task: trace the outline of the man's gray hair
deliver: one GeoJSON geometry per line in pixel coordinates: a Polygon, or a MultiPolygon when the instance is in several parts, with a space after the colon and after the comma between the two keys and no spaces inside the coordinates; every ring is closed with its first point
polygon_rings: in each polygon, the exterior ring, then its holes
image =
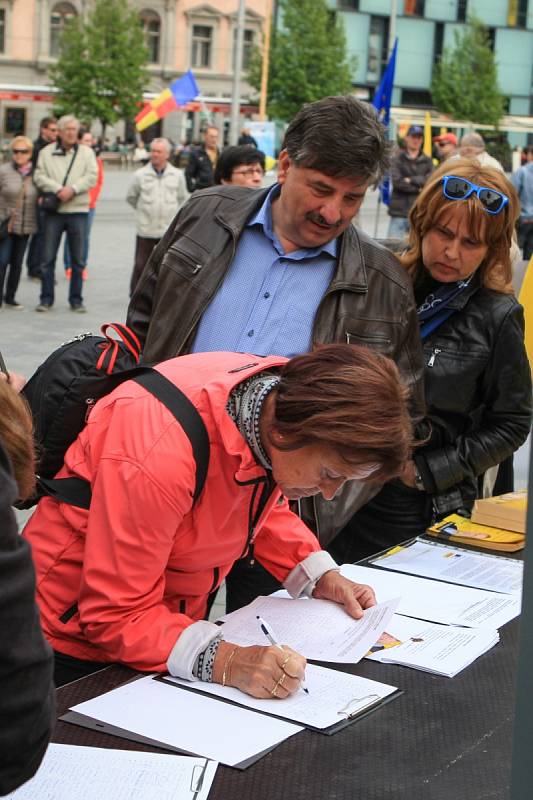
{"type": "Polygon", "coordinates": [[[481,150],[485,150],[485,143],[483,137],[479,133],[475,132],[471,132],[466,134],[462,136],[460,144],[461,147],[472,147],[477,148],[481,150]]]}
{"type": "Polygon", "coordinates": [[[161,144],[166,147],[167,151],[167,154],[170,155],[172,148],[170,141],[166,138],[162,137],[156,137],[150,142],[151,146],[154,144],[161,144]]]}
{"type": "Polygon", "coordinates": [[[316,170],[332,177],[341,177],[377,183],[389,167],[391,146],[384,126],[378,118],[375,110],[370,104],[361,102],[351,95],[327,97],[315,102],[304,105],[288,126],[282,145],[295,165],[316,170]]]}
{"type": "Polygon", "coordinates": [[[59,130],[64,130],[67,125],[73,122],[77,124],[78,131],[80,127],[80,121],[73,115],[62,115],[58,120],[57,124],[59,130]]]}

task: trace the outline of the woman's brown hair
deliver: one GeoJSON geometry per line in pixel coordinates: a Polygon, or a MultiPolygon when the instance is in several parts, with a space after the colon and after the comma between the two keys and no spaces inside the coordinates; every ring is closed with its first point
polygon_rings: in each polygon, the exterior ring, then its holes
{"type": "Polygon", "coordinates": [[[276,439],[277,449],[290,450],[312,444],[326,445],[351,467],[357,468],[371,465],[377,467],[368,480],[385,481],[399,474],[410,455],[412,444],[412,425],[408,410],[408,392],[395,365],[391,360],[368,349],[354,345],[337,344],[320,346],[313,352],[292,358],[281,369],[281,379],[276,391],[273,426],[287,443],[281,446],[276,439]]]}
{"type": "Polygon", "coordinates": [[[33,493],[35,487],[33,434],[31,414],[24,399],[4,380],[0,380],[0,442],[6,451],[11,463],[19,492],[19,499],[25,499],[33,493]]]}
{"type": "Polygon", "coordinates": [[[487,255],[478,269],[482,285],[490,289],[505,293],[512,293],[512,268],[510,254],[513,234],[520,211],[520,204],[515,189],[502,172],[490,167],[484,167],[475,159],[455,159],[445,161],[429,178],[409,213],[410,228],[408,249],[400,256],[400,260],[414,281],[420,276],[424,267],[422,259],[422,240],[429,230],[438,223],[444,213],[451,208],[460,204],[473,237],[488,247],[487,255]],[[497,214],[489,214],[474,194],[465,200],[449,200],[444,196],[442,180],[445,175],[452,175],[464,178],[478,185],[495,189],[509,198],[509,203],[497,214]]]}

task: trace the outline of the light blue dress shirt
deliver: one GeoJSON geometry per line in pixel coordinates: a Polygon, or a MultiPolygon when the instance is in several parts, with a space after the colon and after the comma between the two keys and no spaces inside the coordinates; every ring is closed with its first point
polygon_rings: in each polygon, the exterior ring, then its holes
{"type": "Polygon", "coordinates": [[[271,203],[281,189],[277,184],[270,191],[260,209],[247,223],[238,242],[234,258],[219,289],[202,316],[192,349],[193,352],[221,351],[249,352],[259,355],[279,355],[289,357],[311,350],[313,321],[320,303],[334,275],[337,255],[337,239],[320,247],[286,253],[273,230],[271,203]]]}

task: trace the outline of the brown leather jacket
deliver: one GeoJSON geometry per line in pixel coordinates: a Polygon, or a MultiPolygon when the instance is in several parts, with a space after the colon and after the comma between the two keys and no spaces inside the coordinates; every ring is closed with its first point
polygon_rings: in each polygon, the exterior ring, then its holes
{"type": "MultiPolygon", "coordinates": [[[[145,362],[157,362],[190,351],[199,320],[222,282],[234,256],[238,240],[247,221],[263,203],[269,189],[253,190],[238,187],[216,186],[195,194],[179,212],[165,235],[154,251],[141,277],[128,309],[127,323],[138,335],[143,345],[145,362]]],[[[397,364],[412,392],[412,414],[417,420],[423,413],[422,354],[411,281],[391,253],[350,225],[341,237],[340,254],[335,275],[318,308],[313,327],[313,343],[347,342],[371,347],[392,358],[397,364]]],[[[356,511],[376,493],[378,485],[351,482],[330,503],[316,497],[301,511],[304,518],[317,532],[323,547],[333,538],[356,511]]]]}

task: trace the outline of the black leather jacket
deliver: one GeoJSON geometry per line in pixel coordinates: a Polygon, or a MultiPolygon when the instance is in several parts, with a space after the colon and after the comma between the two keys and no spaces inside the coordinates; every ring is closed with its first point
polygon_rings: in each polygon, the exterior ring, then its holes
{"type": "MultiPolygon", "coordinates": [[[[164,237],[153,252],[132,297],[126,322],[137,334],[143,346],[144,360],[156,362],[189,352],[201,317],[222,282],[234,256],[238,240],[248,219],[256,212],[265,199],[268,189],[256,190],[230,186],[215,186],[193,196],[178,213],[164,237]]],[[[313,343],[347,342],[360,344],[378,350],[395,361],[412,392],[412,415],[417,419],[423,412],[422,361],[418,326],[411,281],[392,254],[350,225],[341,237],[336,271],[317,311],[313,325],[313,343]]],[[[321,543],[326,544],[344,525],[351,515],[377,491],[376,484],[349,482],[333,501],[327,502],[315,496],[307,505],[303,518],[318,531],[321,543]]]]}
{"type": "Polygon", "coordinates": [[[531,425],[532,399],[531,372],[524,344],[524,324],[523,309],[513,296],[481,287],[478,275],[474,277],[468,288],[451,302],[458,310],[425,340],[423,345],[425,364],[425,389],[428,414],[432,422],[431,440],[416,454],[415,459],[426,488],[433,497],[434,508],[439,515],[449,513],[461,507],[470,509],[477,495],[477,478],[487,470],[508,458],[526,439],[531,425]]]}
{"type": "Polygon", "coordinates": [[[213,165],[207,152],[203,146],[191,151],[185,171],[185,175],[188,191],[191,193],[195,191],[209,187],[214,184],[214,174],[213,165]]]}

